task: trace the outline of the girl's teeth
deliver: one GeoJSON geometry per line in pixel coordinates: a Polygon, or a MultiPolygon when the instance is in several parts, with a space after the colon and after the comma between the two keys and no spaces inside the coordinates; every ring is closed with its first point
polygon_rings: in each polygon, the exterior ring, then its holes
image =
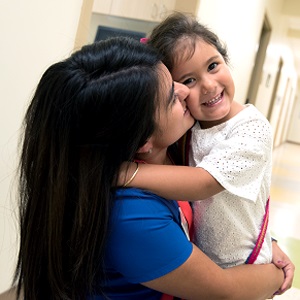
{"type": "Polygon", "coordinates": [[[221,95],[219,95],[219,96],[215,98],[204,103],[203,104],[207,106],[208,106],[212,105],[216,103],[221,99],[221,95]]]}

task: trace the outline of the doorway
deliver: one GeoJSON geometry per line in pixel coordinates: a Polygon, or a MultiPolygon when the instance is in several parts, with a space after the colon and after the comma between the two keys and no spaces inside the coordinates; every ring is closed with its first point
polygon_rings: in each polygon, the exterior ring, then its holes
{"type": "Polygon", "coordinates": [[[282,69],[283,63],[283,61],[281,57],[280,59],[277,70],[276,74],[275,83],[274,83],[272,95],[270,105],[268,111],[267,118],[269,121],[270,123],[271,119],[273,110],[275,102],[276,102],[276,98],[278,86],[282,69]]]}
{"type": "Polygon", "coordinates": [[[266,52],[270,38],[271,32],[271,26],[269,21],[266,15],[265,15],[263,24],[260,37],[258,48],[252,73],[248,90],[246,102],[255,105],[257,95],[263,72],[262,72],[266,54],[266,52]]]}

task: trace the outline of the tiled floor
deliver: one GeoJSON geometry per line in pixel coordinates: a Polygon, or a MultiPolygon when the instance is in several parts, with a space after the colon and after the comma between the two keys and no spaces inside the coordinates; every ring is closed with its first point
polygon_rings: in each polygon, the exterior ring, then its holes
{"type": "Polygon", "coordinates": [[[285,293],[284,295],[275,297],[275,299],[282,300],[300,300],[300,145],[290,143],[286,143],[274,149],[273,156],[273,169],[271,191],[270,214],[270,226],[272,234],[278,241],[280,246],[289,256],[296,266],[296,270],[294,279],[293,288],[285,293]]]}

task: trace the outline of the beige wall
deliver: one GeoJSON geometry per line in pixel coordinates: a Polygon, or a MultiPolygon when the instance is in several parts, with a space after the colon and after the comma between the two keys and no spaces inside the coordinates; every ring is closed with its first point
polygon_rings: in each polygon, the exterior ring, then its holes
{"type": "Polygon", "coordinates": [[[14,267],[17,241],[16,234],[15,186],[14,181],[17,161],[17,146],[22,118],[29,99],[43,71],[51,64],[69,55],[73,49],[83,0],[53,0],[49,1],[37,0],[18,1],[14,0],[2,0],[0,7],[0,24],[1,38],[0,61],[0,76],[1,80],[0,89],[0,177],[0,292],[9,287],[14,267]]]}

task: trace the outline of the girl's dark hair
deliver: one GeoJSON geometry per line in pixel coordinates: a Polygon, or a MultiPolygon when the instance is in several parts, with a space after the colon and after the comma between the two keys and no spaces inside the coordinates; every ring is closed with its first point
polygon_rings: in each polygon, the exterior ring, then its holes
{"type": "Polygon", "coordinates": [[[175,12],[170,15],[163,21],[154,28],[148,40],[147,44],[157,49],[163,56],[163,62],[172,73],[173,68],[177,61],[184,59],[188,59],[194,54],[196,43],[199,39],[215,47],[217,50],[223,57],[226,63],[229,63],[229,59],[227,51],[226,45],[221,43],[217,35],[215,34],[205,26],[199,23],[195,17],[191,15],[178,12],[175,12]]]}
{"type": "Polygon", "coordinates": [[[20,247],[15,279],[19,289],[23,288],[25,300],[46,299],[84,299],[89,295],[103,292],[100,284],[105,278],[103,271],[103,256],[114,189],[121,163],[133,158],[138,148],[143,145],[155,129],[155,116],[158,105],[159,81],[158,67],[161,62],[156,51],[136,41],[125,38],[114,38],[85,46],[66,60],[52,65],[42,76],[25,116],[20,165],[20,224],[21,228],[20,247]]]}

